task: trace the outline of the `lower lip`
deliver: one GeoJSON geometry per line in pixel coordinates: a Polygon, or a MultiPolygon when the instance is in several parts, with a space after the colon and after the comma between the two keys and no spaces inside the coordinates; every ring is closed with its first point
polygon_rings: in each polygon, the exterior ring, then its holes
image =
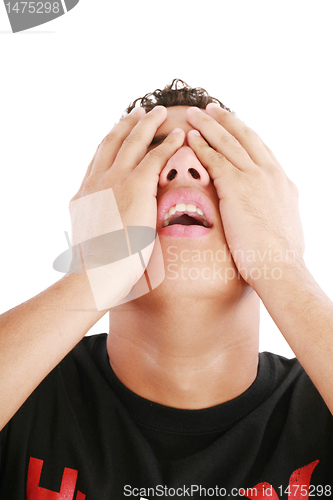
{"type": "Polygon", "coordinates": [[[180,238],[196,238],[208,235],[211,229],[203,226],[195,225],[191,225],[187,226],[185,225],[175,224],[173,225],[164,227],[159,231],[159,235],[180,238]]]}

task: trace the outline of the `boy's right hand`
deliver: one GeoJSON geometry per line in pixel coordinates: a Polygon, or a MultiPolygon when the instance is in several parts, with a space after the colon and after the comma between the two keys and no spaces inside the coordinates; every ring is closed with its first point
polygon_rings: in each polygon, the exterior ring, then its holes
{"type": "MultiPolygon", "coordinates": [[[[70,202],[70,210],[72,225],[72,243],[74,248],[81,249],[83,264],[87,263],[88,255],[98,262],[100,249],[99,244],[85,246],[83,243],[103,235],[114,232],[128,226],[146,226],[156,229],[157,206],[156,196],[160,173],[169,159],[183,144],[185,135],[183,131],[169,134],[162,144],[148,152],[149,147],[159,127],[167,117],[167,109],[162,106],[157,106],[146,115],[144,108],[136,108],[116,125],[100,144],[89,166],[78,192],[70,202]]],[[[113,297],[101,299],[106,290],[105,272],[116,279],[111,288],[118,289],[117,301],[125,296],[142,275],[144,270],[137,255],[115,262],[110,266],[87,271],[98,309],[109,308],[115,305],[113,297]]],[[[149,258],[153,249],[152,244],[150,254],[144,258],[149,258]]]]}

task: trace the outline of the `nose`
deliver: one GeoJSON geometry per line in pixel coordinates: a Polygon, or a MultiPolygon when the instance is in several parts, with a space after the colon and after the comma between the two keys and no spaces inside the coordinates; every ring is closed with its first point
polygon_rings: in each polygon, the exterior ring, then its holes
{"type": "Polygon", "coordinates": [[[192,184],[196,185],[200,184],[200,186],[205,187],[210,184],[210,177],[206,169],[201,164],[192,149],[187,146],[183,146],[171,157],[160,174],[159,185],[162,189],[172,182],[188,187],[192,184]]]}

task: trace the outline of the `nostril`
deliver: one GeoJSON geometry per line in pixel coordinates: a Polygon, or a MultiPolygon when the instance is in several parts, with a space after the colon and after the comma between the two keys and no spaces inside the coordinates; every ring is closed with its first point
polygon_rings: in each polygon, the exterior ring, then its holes
{"type": "Polygon", "coordinates": [[[170,171],[167,176],[167,180],[171,181],[172,180],[176,177],[177,173],[178,172],[174,169],[170,170],[170,171]]]}
{"type": "Polygon", "coordinates": [[[193,168],[191,168],[188,170],[194,179],[200,179],[200,174],[193,168]]]}

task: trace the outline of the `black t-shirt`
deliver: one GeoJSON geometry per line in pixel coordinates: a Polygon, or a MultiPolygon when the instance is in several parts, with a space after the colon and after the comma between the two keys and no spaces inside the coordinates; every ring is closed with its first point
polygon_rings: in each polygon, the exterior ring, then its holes
{"type": "Polygon", "coordinates": [[[331,498],[333,483],[333,419],[320,395],[296,359],[289,360],[270,353],[260,353],[257,378],[248,390],[233,400],[207,409],[195,410],[184,410],[167,407],[149,401],[133,393],[118,380],[109,364],[106,347],[106,333],[84,338],[44,380],[0,433],[0,500],[92,500],[196,498],[220,498],[292,499],[331,498]]]}

